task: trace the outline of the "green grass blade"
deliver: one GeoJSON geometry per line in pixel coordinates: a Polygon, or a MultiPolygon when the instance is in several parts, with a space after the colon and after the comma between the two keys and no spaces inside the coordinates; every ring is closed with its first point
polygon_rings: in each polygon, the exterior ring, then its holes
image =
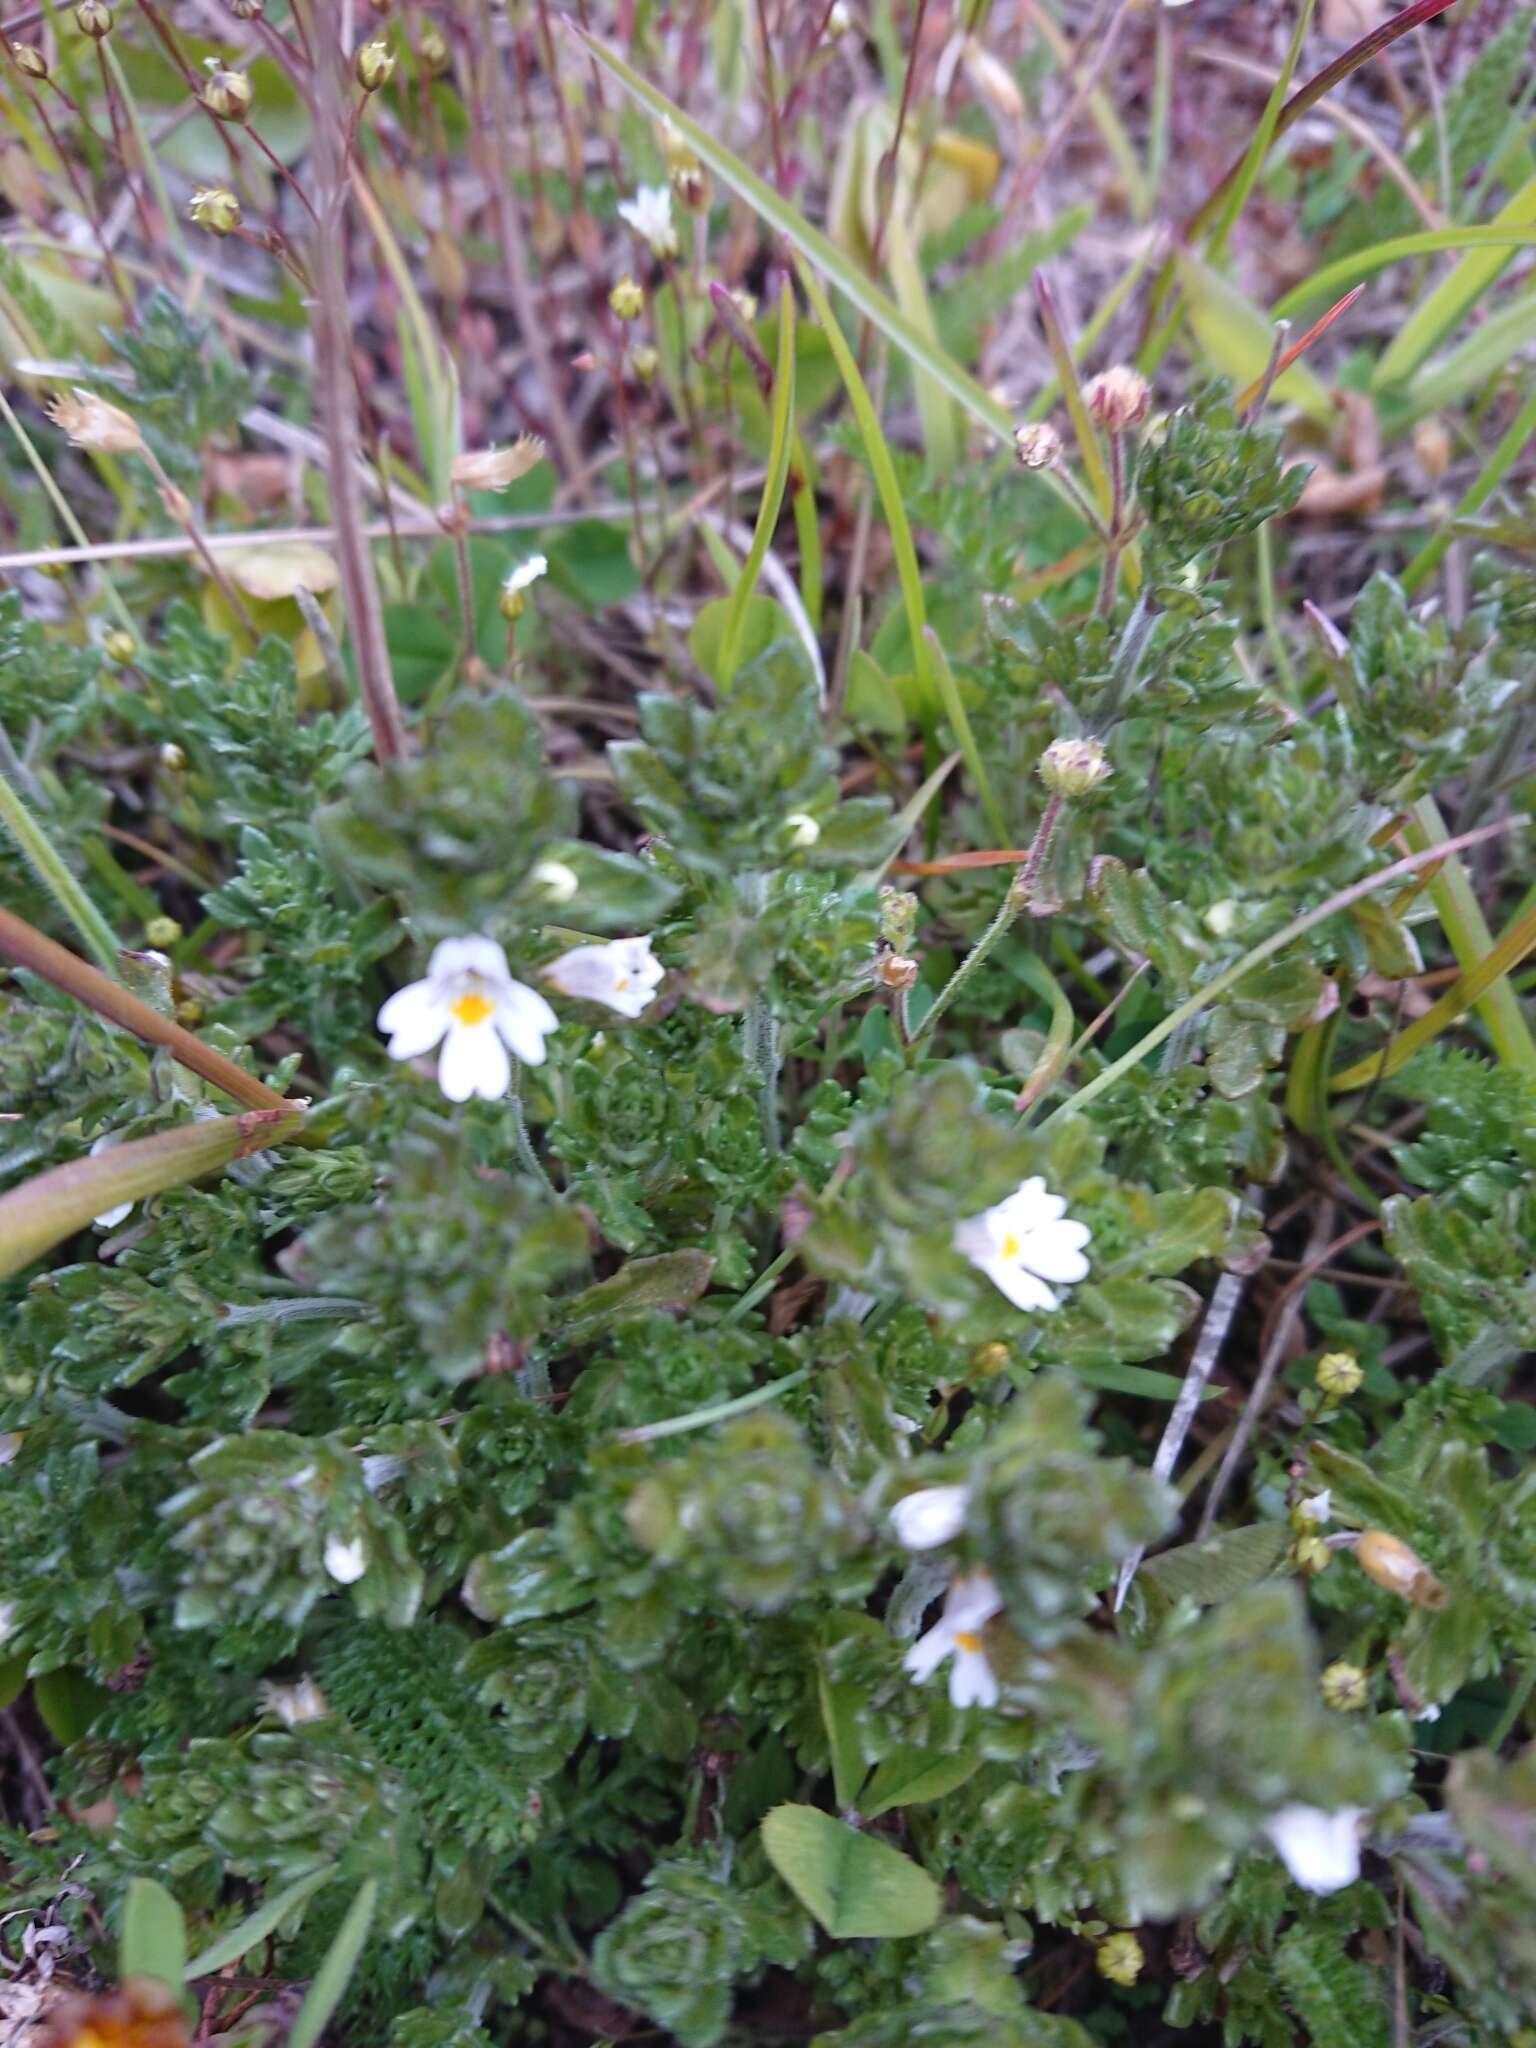
{"type": "MultiPolygon", "coordinates": [[[[1463,322],[1513,258],[1514,247],[1474,247],[1409,316],[1378,363],[1371,379],[1372,389],[1379,390],[1403,383],[1463,322]]],[[[1536,179],[1529,180],[1509,201],[1491,225],[1496,229],[1523,229],[1536,224],[1536,179]]]]}
{"type": "Polygon", "coordinates": [[[815,265],[906,358],[944,388],[969,415],[1003,440],[1011,440],[1014,424],[1011,414],[941,347],[921,334],[902,314],[897,306],[821,232],[735,155],[594,36],[568,21],[567,26],[592,59],[657,120],[670,120],[705,165],[805,259],[815,265]]]}
{"type": "Polygon", "coordinates": [[[87,950],[106,973],[116,976],[118,965],[118,941],[105,920],[0,768],[0,822],[72,925],[87,950]]]}
{"type": "Polygon", "coordinates": [[[1206,254],[1213,263],[1219,257],[1232,230],[1243,211],[1279,129],[1281,117],[1316,5],[1316,0],[1303,0],[1282,65],[1251,141],[1237,171],[1207,243],[1206,254]]]}
{"type": "Polygon", "coordinates": [[[1531,392],[1476,478],[1448,518],[1408,565],[1402,576],[1403,588],[1410,593],[1417,591],[1436,568],[1454,540],[1460,523],[1477,512],[1504,480],[1536,432],[1536,390],[1531,392]]]}
{"type": "Polygon", "coordinates": [[[335,1875],[336,1865],[331,1863],[298,1879],[280,1891],[269,1894],[255,1910],[187,1963],[185,1973],[188,1982],[211,1975],[241,1959],[270,1934],[300,1905],[335,1875]]]}
{"type": "Polygon", "coordinates": [[[1529,288],[1491,315],[1452,352],[1421,369],[1406,386],[1411,418],[1416,419],[1480,391],[1536,334],[1536,289],[1529,288]]]}
{"type": "MultiPolygon", "coordinates": [[[[1407,835],[1410,844],[1428,850],[1451,845],[1443,866],[1433,873],[1427,885],[1439,919],[1465,976],[1476,975],[1496,949],[1465,865],[1448,838],[1445,824],[1434,797],[1426,796],[1414,803],[1407,835]]],[[[1507,978],[1501,973],[1474,1001],[1488,1031],[1500,1064],[1536,1076],[1536,1046],[1517,997],[1507,978]]]]}
{"type": "Polygon", "coordinates": [[[288,2039],[288,2048],[314,2048],[341,2001],[368,1938],[379,1891],[378,1879],[370,1878],[361,1886],[303,2000],[288,2039]]]}
{"type": "Polygon", "coordinates": [[[1536,226],[1454,227],[1418,232],[1386,240],[1325,265],[1283,295],[1269,311],[1272,322],[1292,316],[1316,299],[1334,298],[1385,267],[1411,258],[1454,250],[1505,247],[1512,251],[1536,243],[1536,226]]]}
{"type": "Polygon", "coordinates": [[[793,293],[786,279],[780,296],[778,345],[767,474],[749,553],[732,589],[722,643],[718,680],[724,687],[735,677],[748,604],[778,523],[787,484],[793,429],[795,382],[795,333],[793,293]]]}

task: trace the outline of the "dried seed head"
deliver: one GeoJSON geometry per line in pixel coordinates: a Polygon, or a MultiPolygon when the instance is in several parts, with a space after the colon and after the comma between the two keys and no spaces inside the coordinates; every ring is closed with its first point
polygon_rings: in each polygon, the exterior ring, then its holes
{"type": "Polygon", "coordinates": [[[619,320],[631,321],[641,316],[645,303],[643,289],[633,277],[626,274],[617,281],[609,293],[609,306],[619,320]]]}
{"type": "Polygon", "coordinates": [[[1052,742],[1040,757],[1038,771],[1043,782],[1053,793],[1072,799],[1083,797],[1105,780],[1111,772],[1102,744],[1097,739],[1062,737],[1052,742]]]}
{"type": "Polygon", "coordinates": [[[1329,1664],[1321,1674],[1320,1688],[1324,1703],[1335,1711],[1352,1712],[1365,1708],[1369,1699],[1369,1685],[1365,1672],[1356,1665],[1340,1660],[1329,1664]]]}
{"type": "Polygon", "coordinates": [[[1444,421],[1436,415],[1418,422],[1413,434],[1413,445],[1415,456],[1421,469],[1430,482],[1438,482],[1450,465],[1453,453],[1452,437],[1444,421]]]}
{"type": "Polygon", "coordinates": [[[909,991],[915,984],[918,973],[918,963],[915,958],[894,952],[886,952],[877,961],[875,970],[876,978],[885,989],[897,993],[909,991]]]}
{"type": "Polygon", "coordinates": [[[247,74],[211,58],[208,62],[209,76],[202,93],[202,103],[215,118],[240,124],[247,118],[254,99],[253,87],[247,74]]]}
{"type": "Polygon", "coordinates": [[[1059,461],[1062,451],[1061,436],[1054,427],[1044,422],[1021,425],[1015,432],[1015,449],[1019,461],[1025,469],[1036,470],[1052,467],[1059,461]]]}
{"type": "Polygon", "coordinates": [[[1368,1529],[1361,1534],[1354,1552],[1360,1567],[1373,1582],[1414,1606],[1430,1610],[1443,1609],[1449,1598],[1448,1590],[1411,1547],[1381,1529],[1368,1529]]]}
{"type": "Polygon", "coordinates": [[[354,73],[358,83],[365,94],[373,94],[389,83],[396,68],[396,58],[382,37],[360,45],[354,57],[354,73]]]}
{"type": "Polygon", "coordinates": [[[74,11],[77,25],[82,33],[95,40],[101,40],[110,33],[113,25],[113,18],[111,10],[104,0],[81,0],[74,11]]]}
{"type": "Polygon", "coordinates": [[[197,225],[220,237],[231,235],[241,225],[243,217],[240,201],[232,191],[223,186],[194,190],[188,208],[189,218],[197,225]]]}
{"type": "Polygon", "coordinates": [[[455,458],[450,473],[452,482],[462,490],[502,491],[530,471],[545,455],[545,444],[539,436],[523,434],[506,448],[472,451],[455,458]]]}
{"type": "Polygon", "coordinates": [[[129,414],[107,401],[76,387],[72,395],[56,397],[46,408],[47,415],[66,435],[74,445],[97,452],[111,454],[140,452],[144,445],[140,429],[129,414]]]}
{"type": "Polygon", "coordinates": [[[1150,403],[1150,388],[1146,379],[1137,371],[1127,365],[1116,365],[1097,375],[1084,387],[1083,398],[1090,415],[1109,432],[1121,432],[1139,423],[1146,417],[1150,403]]]}
{"type": "Polygon", "coordinates": [[[45,80],[50,76],[48,61],[42,50],[33,45],[19,42],[11,42],[8,46],[12,60],[24,75],[35,80],[45,80]]]}
{"type": "Polygon", "coordinates": [[[1348,1351],[1328,1352],[1319,1360],[1315,1370],[1316,1384],[1323,1393],[1335,1400],[1347,1399],[1357,1391],[1363,1382],[1364,1372],[1356,1356],[1348,1351]]]}

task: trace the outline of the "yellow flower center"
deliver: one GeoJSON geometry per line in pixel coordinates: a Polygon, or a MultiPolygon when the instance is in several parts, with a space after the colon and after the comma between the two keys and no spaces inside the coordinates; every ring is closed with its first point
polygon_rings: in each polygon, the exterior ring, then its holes
{"type": "Polygon", "coordinates": [[[1012,1261],[1018,1259],[1022,1250],[1022,1239],[1012,1231],[1006,1231],[1003,1237],[999,1255],[1004,1261],[1012,1261]]]}
{"type": "Polygon", "coordinates": [[[489,998],[477,991],[470,991],[456,998],[450,1006],[451,1013],[458,1022],[467,1026],[477,1026],[483,1024],[493,1015],[495,1006],[489,998]]]}
{"type": "Polygon", "coordinates": [[[615,986],[615,992],[623,992],[629,986],[630,976],[621,973],[616,979],[615,986]]]}
{"type": "Polygon", "coordinates": [[[971,1653],[979,1652],[982,1647],[982,1637],[977,1632],[961,1630],[955,1633],[954,1640],[956,1645],[960,1650],[971,1653]]]}

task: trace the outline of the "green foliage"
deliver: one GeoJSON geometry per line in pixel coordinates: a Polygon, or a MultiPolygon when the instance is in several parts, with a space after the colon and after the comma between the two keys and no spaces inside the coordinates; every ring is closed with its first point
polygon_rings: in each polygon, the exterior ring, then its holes
{"type": "Polygon", "coordinates": [[[1218,548],[1294,508],[1308,473],[1304,466],[1283,462],[1283,431],[1243,423],[1235,410],[1229,387],[1214,382],[1199,388],[1146,445],[1136,470],[1136,490],[1159,559],[1175,571],[1197,554],[1218,548]]]}

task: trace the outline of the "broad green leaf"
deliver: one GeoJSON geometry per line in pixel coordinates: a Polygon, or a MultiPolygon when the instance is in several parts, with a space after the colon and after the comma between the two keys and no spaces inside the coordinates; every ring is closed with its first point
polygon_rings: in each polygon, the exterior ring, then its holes
{"type": "Polygon", "coordinates": [[[1267,1576],[1276,1568],[1287,1547],[1289,1532],[1284,1522],[1274,1521],[1225,1532],[1207,1541],[1182,1545],[1145,1561],[1142,1570],[1170,1600],[1188,1599],[1201,1606],[1217,1604],[1231,1598],[1267,1576]]]}
{"type": "Polygon", "coordinates": [[[186,1926],[182,1910],[168,1889],[152,1878],[140,1876],[130,1880],[124,1904],[118,1947],[119,1978],[147,1976],[178,1989],[186,1978],[186,1926]]]}
{"type": "Polygon", "coordinates": [[[659,1310],[681,1310],[699,1299],[708,1285],[716,1262],[711,1255],[690,1248],[630,1261],[616,1273],[561,1304],[559,1328],[561,1340],[568,1344],[583,1343],[629,1318],[659,1310]]]}
{"type": "Polygon", "coordinates": [[[386,641],[397,692],[404,703],[415,703],[426,697],[448,671],[458,656],[460,642],[437,607],[419,604],[398,604],[385,607],[384,618],[386,641]]]}
{"type": "MultiPolygon", "coordinates": [[[[781,640],[799,640],[794,621],[781,605],[767,596],[752,595],[743,610],[736,664],[737,670],[756,659],[781,640]]],[[[721,598],[704,605],[695,618],[688,637],[689,652],[701,669],[724,686],[723,665],[726,633],[731,613],[731,599],[721,598]]]]}
{"type": "Polygon", "coordinates": [[[185,1967],[185,1981],[190,1982],[211,1975],[240,1960],[275,1930],[311,1896],[335,1875],[336,1867],[334,1863],[308,1873],[282,1889],[268,1895],[252,1913],[190,1960],[185,1967]]]}
{"type": "MultiPolygon", "coordinates": [[[[1460,326],[1513,258],[1514,247],[1489,246],[1471,249],[1440,284],[1411,312],[1378,363],[1371,379],[1373,389],[1380,390],[1403,382],[1460,326]]],[[[1525,229],[1536,226],[1536,179],[1531,179],[1515,193],[1490,225],[1496,229],[1525,229]]]]}
{"type": "Polygon", "coordinates": [[[765,1850],[779,1875],[829,1934],[838,1939],[906,1937],[926,1931],[938,1920],[942,1898],[933,1878],[893,1847],[812,1806],[788,1804],[773,1809],[760,1827],[765,1850]]]}
{"type": "Polygon", "coordinates": [[[110,1697],[104,1688],[94,1683],[81,1671],[71,1666],[64,1666],[44,1673],[33,1680],[31,1697],[47,1730],[62,1747],[67,1747],[87,1733],[95,1717],[110,1697]]]}
{"type": "Polygon", "coordinates": [[[882,1759],[858,1804],[865,1817],[872,1820],[891,1810],[935,1800],[958,1788],[974,1774],[983,1759],[971,1750],[949,1755],[937,1755],[907,1745],[882,1759]]]}
{"type": "Polygon", "coordinates": [[[342,1999],[367,1940],[378,1896],[378,1880],[370,1877],[361,1887],[304,1998],[288,2038],[287,2048],[314,2048],[342,1999]]]}
{"type": "Polygon", "coordinates": [[[640,578],[631,556],[627,531],[603,520],[585,520],[549,534],[543,541],[548,556],[551,580],[590,612],[623,602],[640,588],[640,578]]]}
{"type": "Polygon", "coordinates": [[[844,706],[848,718],[854,725],[869,730],[895,735],[907,732],[908,719],[901,693],[892,679],[869,654],[860,649],[853,654],[849,664],[844,706]]]}
{"type": "MultiPolygon", "coordinates": [[[[1234,286],[1189,251],[1178,251],[1176,262],[1189,316],[1198,343],[1212,367],[1243,388],[1264,375],[1271,356],[1274,336],[1273,323],[1234,286]]],[[[1335,416],[1334,402],[1318,378],[1300,362],[1277,378],[1274,389],[1277,400],[1294,404],[1319,423],[1327,426],[1335,416]]]]}

